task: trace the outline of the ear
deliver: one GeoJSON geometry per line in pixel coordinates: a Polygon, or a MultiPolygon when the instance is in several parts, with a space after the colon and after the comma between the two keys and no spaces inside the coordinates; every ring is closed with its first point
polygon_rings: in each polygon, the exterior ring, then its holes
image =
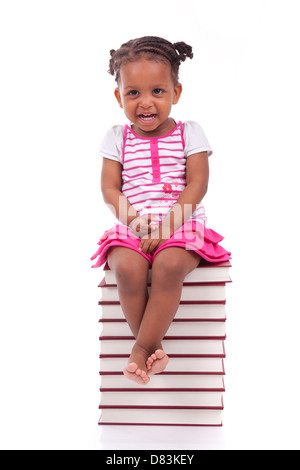
{"type": "Polygon", "coordinates": [[[177,83],[174,89],[174,93],[173,104],[177,104],[180,98],[182,91],[182,87],[181,83],[177,83]]]}
{"type": "Polygon", "coordinates": [[[121,99],[121,95],[119,89],[120,88],[116,88],[114,92],[114,94],[121,108],[123,108],[122,100],[121,99]]]}

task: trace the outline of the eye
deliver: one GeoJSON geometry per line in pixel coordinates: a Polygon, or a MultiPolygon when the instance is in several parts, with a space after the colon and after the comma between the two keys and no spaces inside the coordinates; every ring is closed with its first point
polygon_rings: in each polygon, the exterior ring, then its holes
{"type": "Polygon", "coordinates": [[[153,90],[153,94],[158,95],[162,94],[163,92],[163,90],[159,88],[157,88],[153,90]]]}
{"type": "Polygon", "coordinates": [[[132,90],[130,91],[129,91],[128,95],[131,96],[137,96],[139,92],[136,90],[132,90]]]}

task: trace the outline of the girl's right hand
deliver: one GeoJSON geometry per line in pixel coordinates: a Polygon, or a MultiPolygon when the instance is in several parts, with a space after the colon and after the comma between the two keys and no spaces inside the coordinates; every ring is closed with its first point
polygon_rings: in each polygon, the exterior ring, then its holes
{"type": "Polygon", "coordinates": [[[129,227],[132,231],[137,237],[142,238],[153,230],[157,228],[159,224],[159,220],[154,216],[150,214],[145,215],[141,216],[135,218],[129,225],[129,227]]]}

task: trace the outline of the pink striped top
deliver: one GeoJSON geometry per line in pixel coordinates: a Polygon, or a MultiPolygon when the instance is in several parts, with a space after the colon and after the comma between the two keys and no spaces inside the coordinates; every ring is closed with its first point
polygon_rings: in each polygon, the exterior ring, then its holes
{"type": "MultiPolygon", "coordinates": [[[[170,133],[164,136],[154,137],[139,137],[128,125],[122,126],[114,126],[113,131],[108,133],[102,143],[100,150],[101,156],[119,161],[122,165],[122,192],[131,204],[140,215],[153,214],[160,220],[169,212],[186,186],[186,159],[194,153],[207,151],[210,156],[212,151],[200,126],[191,120],[183,124],[180,120],[170,133]],[[193,136],[193,132],[197,135],[193,136]]],[[[198,220],[206,225],[206,218],[204,206],[200,203],[190,219],[198,220]]]]}

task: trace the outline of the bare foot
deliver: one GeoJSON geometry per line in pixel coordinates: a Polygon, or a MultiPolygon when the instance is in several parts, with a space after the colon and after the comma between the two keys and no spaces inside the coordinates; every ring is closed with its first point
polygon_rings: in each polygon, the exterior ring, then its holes
{"type": "Polygon", "coordinates": [[[166,367],[169,361],[169,357],[166,354],[162,349],[157,349],[154,354],[151,355],[148,359],[146,364],[147,366],[149,376],[150,375],[158,374],[165,370],[166,367]]]}
{"type": "Polygon", "coordinates": [[[140,348],[135,345],[130,356],[129,362],[124,370],[124,374],[127,378],[136,382],[139,384],[143,385],[147,384],[150,380],[146,372],[147,368],[146,363],[147,353],[140,348]]]}

